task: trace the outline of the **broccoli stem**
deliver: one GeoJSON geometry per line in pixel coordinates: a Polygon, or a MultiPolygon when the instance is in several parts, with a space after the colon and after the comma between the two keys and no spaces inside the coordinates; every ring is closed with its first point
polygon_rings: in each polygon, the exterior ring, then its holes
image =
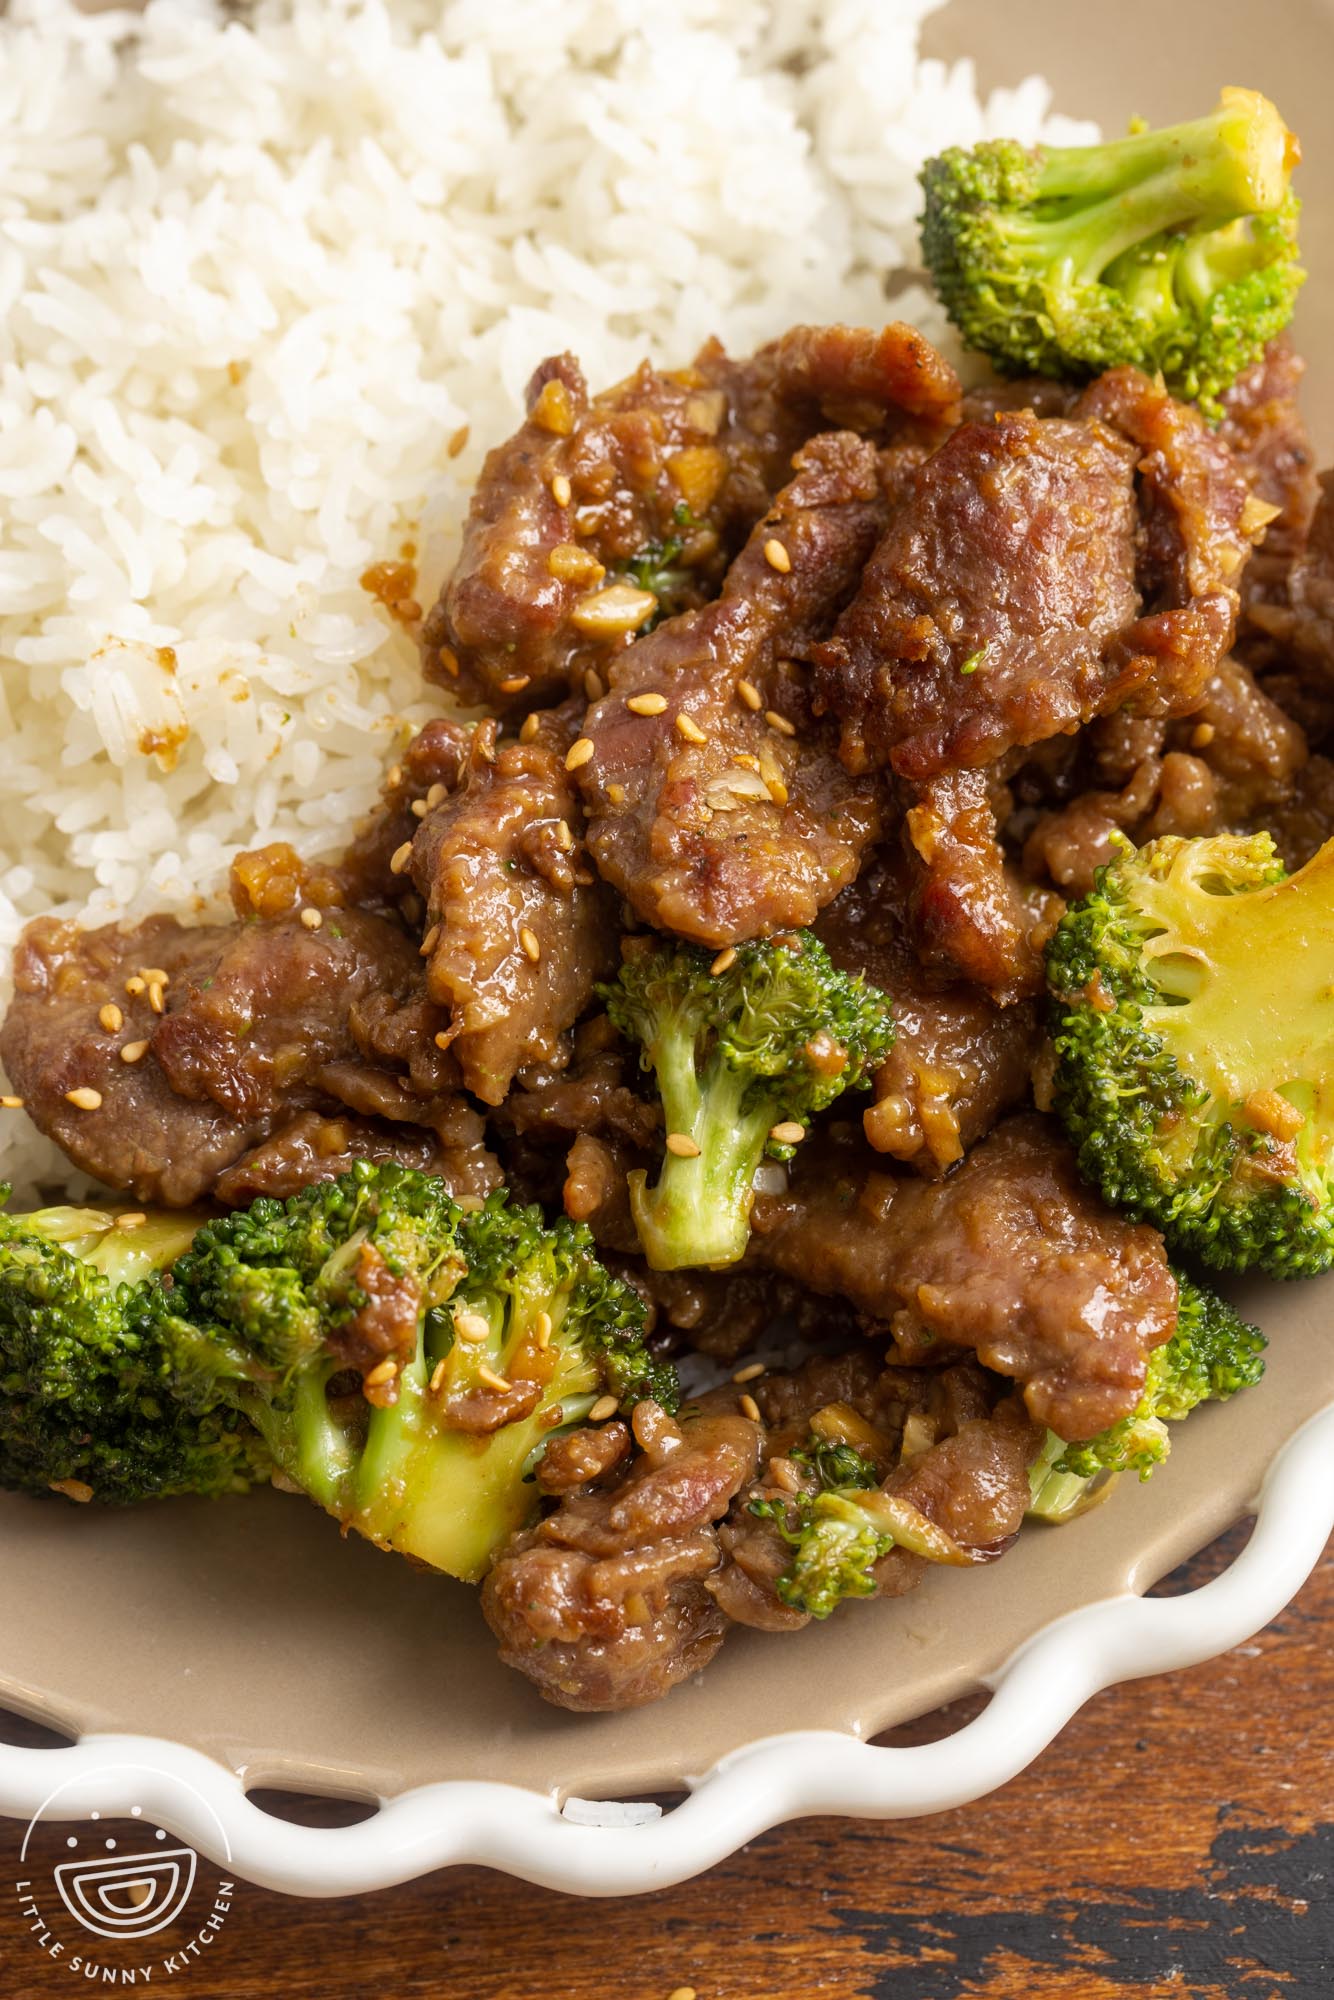
{"type": "Polygon", "coordinates": [[[767,1093],[754,1093],[751,1079],[720,1060],[710,1064],[701,1083],[685,1037],[673,1037],[659,1054],[658,1075],[668,1135],[688,1138],[700,1150],[689,1158],[667,1149],[656,1185],[649,1190],[644,1171],[629,1175],[631,1208],[649,1267],[667,1271],[688,1266],[720,1266],[735,1263],[745,1254],[755,1176],[775,1114],[767,1093]],[[749,1090],[751,1103],[742,1109],[749,1090]]]}
{"type": "Polygon", "coordinates": [[[1056,1523],[1065,1521],[1109,1495],[1117,1476],[1100,1473],[1090,1477],[1055,1469],[1069,1449],[1067,1443],[1053,1432],[1048,1431],[1041,1451],[1029,1470],[1031,1498],[1028,1510],[1029,1517],[1056,1523]]]}
{"type": "Polygon", "coordinates": [[[1244,214],[1274,212],[1283,204],[1297,144],[1274,105],[1255,91],[1227,88],[1214,112],[1203,118],[1093,146],[1043,149],[1039,189],[1041,200],[1102,204],[1129,196],[1145,215],[1157,214],[1149,233],[1207,219],[1219,223],[1244,214]]]}

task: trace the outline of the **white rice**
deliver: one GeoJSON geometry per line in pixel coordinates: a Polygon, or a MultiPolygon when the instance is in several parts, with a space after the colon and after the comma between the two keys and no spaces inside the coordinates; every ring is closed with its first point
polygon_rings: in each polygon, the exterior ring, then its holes
{"type": "MultiPolygon", "coordinates": [[[[596,385],[617,379],[645,352],[680,363],[711,332],[741,352],[801,318],[877,322],[915,255],[916,167],[942,145],[992,134],[1076,136],[1090,129],[1052,118],[1040,79],[980,103],[971,69],[918,60],[917,33],[934,0],[263,0],[241,11],[198,0],[154,0],[145,13],[82,14],[65,0],[14,0],[0,24],[0,669],[0,949],[28,915],[48,908],[102,922],[158,906],[192,913],[216,895],[235,850],[277,837],[326,851],[372,803],[388,756],[440,700],[419,684],[414,648],[358,584],[366,566],[419,542],[429,603],[484,448],[512,428],[524,379],[544,353],[571,346],[596,385]],[[471,442],[453,462],[446,441],[467,423],[471,442]]],[[[59,1167],[22,1114],[0,1113],[0,1173],[24,1185],[59,1167]]],[[[893,310],[939,331],[933,302],[910,285],[893,310]]]]}

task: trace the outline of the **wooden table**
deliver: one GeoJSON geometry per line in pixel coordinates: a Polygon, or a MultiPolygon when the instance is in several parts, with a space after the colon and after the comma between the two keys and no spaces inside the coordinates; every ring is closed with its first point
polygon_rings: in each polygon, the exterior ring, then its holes
{"type": "MultiPolygon", "coordinates": [[[[1334,1544],[1301,1597],[1257,1642],[1191,1673],[1119,1688],[1098,1698],[1028,1772],[990,1800],[932,1820],[883,1825],[815,1821],[774,1831],[707,1877],[651,1898],[583,1903],[471,1869],[445,1872],[382,1895],[328,1903],[298,1902],[241,1885],[215,1956],[168,1983],[181,2000],[418,2000],[665,2000],[684,1985],[704,2000],[1332,2000],[1334,1987],[1334,1544]]],[[[26,1935],[14,1898],[19,1830],[0,1821],[0,1997],[17,2000],[103,1989],[43,1962],[26,1935]]],[[[1213,1574],[1245,1540],[1240,1528],[1161,1587],[1184,1588],[1213,1574]]],[[[893,1740],[923,1740],[958,1722],[964,1703],[897,1734],[893,1740]]]]}

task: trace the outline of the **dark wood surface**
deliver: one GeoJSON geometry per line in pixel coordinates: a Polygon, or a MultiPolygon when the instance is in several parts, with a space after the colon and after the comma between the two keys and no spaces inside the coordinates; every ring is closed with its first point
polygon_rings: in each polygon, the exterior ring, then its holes
{"type": "MultiPolygon", "coordinates": [[[[1191,1673],[1118,1688],[1096,1699],[1031,1770],[987,1801],[934,1819],[883,1826],[819,1820],[773,1831],[709,1875],[670,1892],[633,1900],[579,1902],[472,1869],[447,1871],[377,1897],[303,1903],[240,1885],[215,1955],[167,1982],[181,2000],[365,2000],[417,2000],[665,2000],[684,1985],[706,2000],[1332,2000],[1334,1985],[1334,1556],[1330,1552],[1296,1603],[1256,1642],[1191,1673]]],[[[0,1997],[14,2000],[102,1989],[40,1960],[17,1910],[18,1829],[0,1821],[0,1997]]],[[[1239,1529],[1160,1588],[1186,1588],[1218,1570],[1245,1538],[1239,1529]]],[[[900,1732],[895,1741],[940,1735],[969,1711],[964,1703],[900,1732]]]]}

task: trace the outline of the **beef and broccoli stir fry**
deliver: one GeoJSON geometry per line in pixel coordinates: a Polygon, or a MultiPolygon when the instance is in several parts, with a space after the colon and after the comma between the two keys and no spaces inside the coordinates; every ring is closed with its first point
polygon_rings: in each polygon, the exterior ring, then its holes
{"type": "Polygon", "coordinates": [[[0,1484],[89,1502],[234,1491],[273,1477],[379,1544],[474,1582],[504,1659],[565,1707],[613,1709],[653,1699],[704,1665],[734,1624],[786,1632],[855,1598],[906,1592],[932,1563],[964,1568],[1001,1558],[1029,1516],[1060,1522],[1168,1456],[1172,1424],[1257,1382],[1264,1342],[1211,1287],[1211,1269],[1309,1275],[1334,1263],[1334,488],[1319,481],[1297,404],[1302,365],[1283,332],[1297,287],[1292,137],[1263,98],[1229,91],[1211,119],[1078,152],[989,144],[928,163],[924,247],[950,315],[999,372],[970,389],[917,330],[795,327],[745,361],[711,343],[684,369],[651,367],[594,396],[570,354],[537,368],[521,428],[484,463],[454,571],[420,625],[423,674],[448,709],[409,742],[344,854],[314,861],[276,844],[235,858],[229,921],[29,925],[0,1046],[18,1108],[119,1201],[0,1218],[0,1484]],[[783,1370],[747,1357],[781,1316],[808,1338],[807,1360],[783,1370]]]}

